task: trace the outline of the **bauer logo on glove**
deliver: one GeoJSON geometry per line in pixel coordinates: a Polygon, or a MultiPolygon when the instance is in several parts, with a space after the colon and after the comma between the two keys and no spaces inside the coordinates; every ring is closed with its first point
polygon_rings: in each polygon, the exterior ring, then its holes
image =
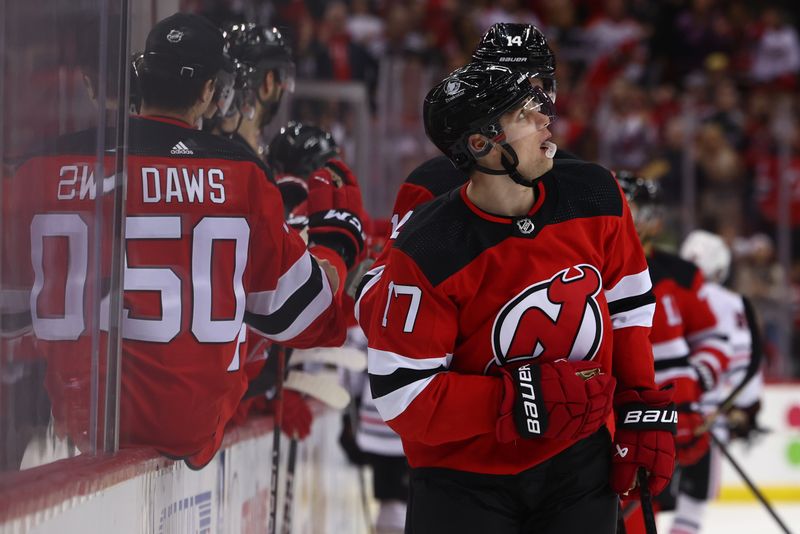
{"type": "Polygon", "coordinates": [[[540,412],[545,413],[540,407],[537,401],[535,389],[533,382],[534,377],[529,364],[526,364],[517,369],[518,387],[519,394],[521,398],[520,407],[522,408],[518,415],[518,425],[523,427],[530,435],[540,435],[542,431],[539,415],[540,412]]]}
{"type": "Polygon", "coordinates": [[[551,362],[525,364],[515,369],[502,368],[504,389],[496,431],[498,441],[505,443],[519,438],[573,440],[581,439],[594,433],[603,425],[612,408],[612,396],[615,384],[614,378],[601,372],[598,363],[589,361],[572,362],[564,359],[551,362]]]}
{"type": "Polygon", "coordinates": [[[672,409],[630,409],[624,413],[624,419],[621,424],[622,426],[635,424],[640,427],[645,427],[647,423],[654,423],[664,425],[667,427],[677,425],[678,419],[678,415],[673,404],[672,409]]]}

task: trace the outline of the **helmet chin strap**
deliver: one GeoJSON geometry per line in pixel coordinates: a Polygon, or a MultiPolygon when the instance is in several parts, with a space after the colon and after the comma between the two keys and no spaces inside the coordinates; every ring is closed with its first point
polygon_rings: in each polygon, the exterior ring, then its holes
{"type": "Polygon", "coordinates": [[[504,170],[491,169],[478,164],[476,164],[476,168],[485,174],[503,176],[508,176],[511,180],[517,184],[525,187],[532,188],[538,179],[528,180],[524,178],[518,170],[519,159],[515,150],[506,142],[500,142],[501,154],[501,163],[504,170]]]}

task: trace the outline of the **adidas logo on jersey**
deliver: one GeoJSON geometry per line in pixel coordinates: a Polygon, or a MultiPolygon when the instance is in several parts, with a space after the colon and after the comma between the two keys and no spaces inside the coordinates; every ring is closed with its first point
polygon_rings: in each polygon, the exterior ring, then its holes
{"type": "Polygon", "coordinates": [[[178,142],[177,144],[172,147],[170,153],[174,155],[192,155],[195,153],[182,142],[178,142]]]}

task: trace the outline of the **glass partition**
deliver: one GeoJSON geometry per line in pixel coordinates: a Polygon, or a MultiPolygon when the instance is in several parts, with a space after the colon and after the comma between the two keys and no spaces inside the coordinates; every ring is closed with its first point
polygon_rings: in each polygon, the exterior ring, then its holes
{"type": "Polygon", "coordinates": [[[126,98],[128,20],[125,1],[81,0],[55,0],[42,4],[23,0],[7,0],[0,8],[0,57],[3,63],[0,78],[0,157],[2,161],[0,231],[0,472],[24,469],[78,454],[91,454],[115,448],[116,345],[120,288],[119,241],[123,192],[126,98]]]}

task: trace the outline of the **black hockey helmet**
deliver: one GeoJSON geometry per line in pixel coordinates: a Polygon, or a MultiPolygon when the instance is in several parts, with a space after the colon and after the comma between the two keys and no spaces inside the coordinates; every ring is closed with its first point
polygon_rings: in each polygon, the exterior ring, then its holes
{"type": "Polygon", "coordinates": [[[268,164],[277,172],[291,174],[304,179],[315,170],[320,168],[330,159],[338,155],[338,146],[330,133],[315,126],[303,124],[293,121],[282,127],[269,144],[268,164]]]}
{"type": "Polygon", "coordinates": [[[461,169],[467,173],[474,167],[488,174],[508,174],[515,182],[528,186],[532,185],[530,181],[523,179],[517,170],[518,158],[515,151],[508,143],[500,123],[501,116],[528,101],[534,101],[539,104],[538,111],[554,120],[554,109],[552,103],[542,89],[531,85],[526,74],[514,71],[502,65],[473,62],[455,71],[430,90],[425,99],[423,107],[423,116],[425,131],[430,140],[461,169]],[[488,169],[477,164],[477,159],[487,154],[494,143],[500,144],[511,156],[511,160],[504,155],[501,160],[506,172],[488,169]],[[471,134],[481,134],[489,140],[486,150],[477,154],[469,147],[468,139],[471,134]]]}
{"type": "Polygon", "coordinates": [[[472,55],[473,61],[480,61],[496,63],[506,66],[517,71],[526,72],[529,77],[541,79],[544,91],[555,102],[556,88],[555,76],[556,64],[555,55],[549,46],[543,33],[537,28],[530,24],[514,23],[495,23],[484,34],[472,55]]]}
{"type": "Polygon", "coordinates": [[[634,224],[641,241],[645,243],[651,240],[660,233],[663,215],[661,188],[657,181],[642,177],[630,171],[623,170],[615,172],[616,179],[622,190],[631,209],[634,224]]]}
{"type": "Polygon", "coordinates": [[[277,28],[264,27],[254,23],[241,23],[228,26],[223,33],[228,49],[229,55],[236,60],[253,68],[252,75],[256,77],[262,76],[269,71],[275,71],[278,81],[288,91],[293,91],[295,78],[295,66],[292,56],[291,48],[277,28]]]}
{"type": "Polygon", "coordinates": [[[290,211],[307,198],[308,194],[307,179],[312,172],[324,166],[326,162],[339,154],[338,146],[330,133],[316,126],[306,125],[292,121],[280,129],[270,142],[267,158],[267,163],[278,173],[282,175],[277,178],[277,184],[283,198],[285,208],[290,211]]]}
{"type": "Polygon", "coordinates": [[[638,205],[653,204],[660,204],[661,200],[661,194],[660,185],[654,180],[641,177],[631,171],[621,170],[615,173],[616,179],[625,195],[628,202],[638,205]]]}

